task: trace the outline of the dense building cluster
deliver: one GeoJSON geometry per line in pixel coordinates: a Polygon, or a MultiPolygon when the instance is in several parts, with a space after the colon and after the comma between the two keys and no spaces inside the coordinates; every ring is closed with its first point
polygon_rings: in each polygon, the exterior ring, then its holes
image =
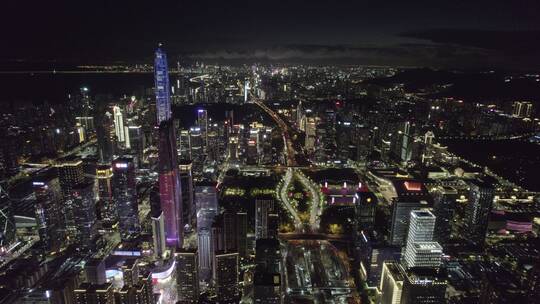
{"type": "Polygon", "coordinates": [[[18,104],[2,109],[0,127],[0,303],[119,303],[136,304],[165,303],[383,303],[535,303],[540,296],[540,196],[521,173],[528,169],[520,161],[516,175],[506,175],[505,162],[514,162],[513,156],[489,150],[480,151],[483,158],[468,159],[460,146],[467,141],[527,145],[538,151],[540,125],[535,101],[470,102],[443,94],[451,85],[437,84],[414,90],[398,79],[409,72],[399,68],[254,64],[235,66],[195,64],[170,68],[165,52],[159,47],[154,54],[154,64],[120,68],[125,73],[148,73],[155,80],[122,96],[94,94],[91,87],[81,87],[58,103],[18,104]]]}

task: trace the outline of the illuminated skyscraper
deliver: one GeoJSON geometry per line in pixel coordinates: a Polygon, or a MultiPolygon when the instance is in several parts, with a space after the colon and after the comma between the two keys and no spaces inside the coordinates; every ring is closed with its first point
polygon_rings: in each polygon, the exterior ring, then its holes
{"type": "Polygon", "coordinates": [[[138,206],[135,173],[133,159],[128,157],[117,158],[113,163],[113,190],[119,222],[120,234],[123,239],[128,239],[139,233],[140,229],[138,214],[138,206]]]}
{"type": "Polygon", "coordinates": [[[174,247],[181,247],[182,243],[182,210],[180,178],[176,152],[176,143],[174,135],[174,129],[172,125],[172,121],[168,120],[161,123],[159,131],[160,136],[159,147],[159,180],[161,208],[163,212],[165,226],[166,240],[167,246],[174,247]]]}
{"type": "Polygon", "coordinates": [[[154,69],[155,83],[156,102],[157,112],[157,124],[160,125],[163,121],[171,120],[171,110],[168,68],[167,57],[165,53],[159,47],[155,53],[154,69]]]}
{"type": "Polygon", "coordinates": [[[177,157],[176,141],[175,130],[171,116],[171,109],[169,87],[169,80],[166,55],[162,50],[158,48],[155,54],[155,85],[157,113],[157,122],[159,126],[159,180],[161,208],[163,213],[165,228],[166,242],[167,246],[174,247],[182,247],[183,240],[182,239],[183,226],[182,219],[181,187],[177,157]]]}
{"type": "Polygon", "coordinates": [[[404,252],[404,256],[402,259],[403,265],[407,268],[412,268],[417,267],[438,269],[441,263],[442,253],[442,247],[437,242],[433,242],[433,236],[436,219],[434,215],[429,211],[425,210],[418,210],[410,212],[410,222],[406,246],[404,252]]]}

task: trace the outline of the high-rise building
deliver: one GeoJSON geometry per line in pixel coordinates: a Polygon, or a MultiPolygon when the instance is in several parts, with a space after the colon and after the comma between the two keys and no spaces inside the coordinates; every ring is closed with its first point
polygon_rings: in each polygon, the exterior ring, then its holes
{"type": "Polygon", "coordinates": [[[94,239],[97,235],[96,218],[96,212],[94,190],[94,183],[89,181],[78,184],[72,187],[73,212],[75,227],[76,225],[76,242],[85,248],[90,249],[94,247],[94,239]]]}
{"type": "Polygon", "coordinates": [[[358,191],[355,195],[353,200],[355,205],[357,226],[358,230],[364,230],[371,231],[374,229],[375,221],[375,213],[377,204],[377,200],[375,195],[371,192],[362,191],[358,191]]]}
{"type": "Polygon", "coordinates": [[[442,253],[442,247],[436,242],[432,242],[436,218],[430,211],[424,210],[418,210],[410,212],[410,221],[407,242],[404,252],[403,265],[407,268],[429,268],[438,269],[441,263],[442,253]]]}
{"type": "Polygon", "coordinates": [[[105,263],[104,259],[98,258],[90,258],[84,266],[85,273],[87,282],[93,284],[98,285],[106,283],[106,276],[105,263]]]}
{"type": "Polygon", "coordinates": [[[151,190],[150,197],[150,209],[152,229],[154,256],[159,259],[162,258],[164,253],[166,249],[164,220],[159,197],[159,187],[155,187],[151,190]]]}
{"type": "Polygon", "coordinates": [[[158,164],[161,208],[163,213],[165,228],[166,242],[166,246],[182,248],[183,242],[182,193],[178,166],[175,130],[171,114],[171,106],[167,56],[159,47],[155,53],[154,69],[155,83],[157,122],[159,126],[159,166],[158,164]]]}
{"type": "Polygon", "coordinates": [[[83,161],[75,157],[69,157],[58,160],[55,166],[59,180],[63,198],[64,208],[65,227],[69,236],[74,237],[76,230],[73,214],[72,197],[72,188],[76,185],[81,183],[84,181],[83,166],[83,161]]]}
{"type": "Polygon", "coordinates": [[[111,137],[112,116],[109,112],[105,112],[105,109],[98,109],[95,114],[94,120],[96,123],[96,133],[98,149],[98,154],[99,162],[107,164],[111,162],[113,157],[114,150],[114,146],[111,137]]]}
{"type": "Polygon", "coordinates": [[[138,215],[138,205],[134,163],[132,157],[121,157],[113,161],[113,195],[118,215],[120,235],[124,239],[129,239],[137,235],[140,231],[140,227],[138,215]]]}
{"type": "Polygon", "coordinates": [[[125,148],[131,150],[132,155],[136,156],[136,162],[139,168],[143,162],[145,142],[144,140],[144,136],[141,125],[134,124],[130,119],[128,122],[128,126],[125,127],[125,148]]]}
{"type": "Polygon", "coordinates": [[[240,258],[245,258],[247,255],[247,213],[243,212],[238,212],[236,215],[236,223],[237,229],[236,227],[237,235],[237,245],[240,258]]]}
{"type": "Polygon", "coordinates": [[[396,262],[392,261],[388,261],[383,263],[383,267],[381,279],[379,286],[379,290],[381,294],[380,304],[398,304],[402,303],[401,301],[403,289],[403,285],[405,280],[405,274],[402,269],[400,265],[396,262]]]}
{"type": "Polygon", "coordinates": [[[194,190],[193,185],[192,166],[192,162],[187,160],[183,160],[179,162],[179,166],[180,182],[182,186],[182,224],[192,226],[195,221],[196,210],[194,202],[194,190]]]}
{"type": "Polygon", "coordinates": [[[158,48],[155,53],[154,69],[155,91],[156,95],[157,121],[158,126],[163,122],[171,119],[171,111],[170,90],[167,57],[165,52],[158,48]]]}
{"type": "Polygon", "coordinates": [[[208,119],[207,110],[205,109],[198,109],[197,114],[197,124],[200,129],[202,137],[203,146],[205,152],[208,151],[208,119]]]}
{"type": "Polygon", "coordinates": [[[274,200],[266,200],[256,199],[255,204],[255,235],[256,239],[263,238],[267,238],[268,234],[268,215],[273,211],[274,207],[273,208],[274,200]]]}
{"type": "Polygon", "coordinates": [[[99,202],[101,219],[103,223],[110,227],[111,227],[118,221],[117,214],[116,206],[113,199],[113,193],[112,182],[113,172],[112,168],[110,164],[98,164],[96,168],[96,176],[98,188],[98,198],[99,202]]]}
{"type": "Polygon", "coordinates": [[[230,253],[216,252],[214,260],[213,271],[213,275],[217,299],[220,303],[230,303],[238,300],[239,291],[238,287],[239,265],[239,258],[238,253],[230,253]]]}
{"type": "Polygon", "coordinates": [[[217,210],[218,206],[217,201],[217,195],[215,187],[215,184],[209,183],[195,185],[195,198],[197,214],[197,235],[199,260],[199,273],[201,280],[209,281],[212,274],[213,253],[212,234],[211,232],[214,219],[217,214],[217,210]]]}
{"type": "Polygon", "coordinates": [[[164,215],[166,239],[167,246],[174,247],[182,247],[182,234],[183,230],[182,215],[182,195],[177,157],[175,136],[171,120],[161,122],[159,130],[160,135],[159,150],[159,182],[161,207],[164,215]]]}
{"type": "Polygon", "coordinates": [[[190,160],[192,159],[191,146],[191,142],[190,131],[186,129],[182,129],[181,131],[180,129],[179,143],[179,147],[180,155],[181,159],[186,160],[190,160]]]}
{"type": "Polygon", "coordinates": [[[236,218],[236,214],[231,212],[226,211],[223,215],[223,233],[224,249],[228,252],[237,251],[238,239],[237,227],[236,218]]]}
{"type": "Polygon", "coordinates": [[[433,214],[435,215],[436,219],[434,235],[434,239],[441,244],[445,244],[450,238],[452,230],[452,220],[454,216],[454,212],[456,205],[456,201],[458,197],[458,193],[456,189],[452,187],[446,186],[442,186],[444,187],[439,187],[434,190],[433,195],[434,202],[433,209],[433,214]]]}
{"type": "Polygon", "coordinates": [[[120,107],[114,105],[113,109],[114,123],[115,129],[115,133],[117,141],[123,143],[125,142],[125,133],[124,120],[124,116],[120,107]]]}
{"type": "Polygon", "coordinates": [[[46,176],[42,177],[34,178],[33,185],[34,193],[36,197],[36,218],[40,240],[42,242],[44,250],[48,252],[58,251],[61,247],[65,238],[64,233],[64,219],[62,215],[62,205],[60,184],[58,178],[51,176],[46,176]]]}
{"type": "Polygon", "coordinates": [[[475,180],[470,183],[470,188],[468,198],[469,202],[466,208],[466,215],[465,224],[466,230],[464,235],[476,246],[483,247],[487,231],[489,217],[492,207],[494,195],[494,191],[493,184],[486,180],[475,180]]]}
{"type": "Polygon", "coordinates": [[[178,300],[180,304],[193,304],[198,303],[199,293],[198,258],[198,254],[196,250],[183,250],[175,253],[176,269],[176,276],[178,300]]]}
{"type": "Polygon", "coordinates": [[[402,246],[405,244],[411,211],[416,210],[423,209],[429,207],[428,202],[423,200],[417,200],[412,198],[405,200],[399,198],[394,201],[392,207],[392,219],[390,233],[390,244],[394,246],[402,246]]]}

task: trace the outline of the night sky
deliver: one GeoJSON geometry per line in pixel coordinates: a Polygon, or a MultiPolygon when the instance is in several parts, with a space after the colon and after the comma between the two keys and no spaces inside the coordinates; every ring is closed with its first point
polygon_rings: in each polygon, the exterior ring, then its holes
{"type": "Polygon", "coordinates": [[[185,58],[199,58],[208,61],[267,61],[286,62],[303,61],[366,64],[458,67],[540,68],[540,1],[530,1],[439,1],[238,1],[132,1],[10,1],[2,4],[0,62],[20,60],[33,62],[51,60],[76,63],[101,63],[114,61],[133,62],[148,61],[157,42],[164,42],[170,55],[185,58]]]}

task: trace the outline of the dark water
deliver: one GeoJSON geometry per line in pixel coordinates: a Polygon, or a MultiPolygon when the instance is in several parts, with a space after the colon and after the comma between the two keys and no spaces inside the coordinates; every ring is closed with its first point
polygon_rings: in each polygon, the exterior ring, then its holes
{"type": "Polygon", "coordinates": [[[25,101],[38,104],[46,101],[50,103],[61,103],[65,101],[68,94],[79,91],[81,87],[89,87],[91,95],[111,95],[114,97],[119,97],[123,95],[142,95],[146,89],[153,88],[153,73],[72,73],[68,74],[38,73],[5,73],[0,75],[0,103],[25,101]]]}
{"type": "Polygon", "coordinates": [[[531,191],[540,191],[540,145],[521,140],[448,140],[443,143],[448,146],[450,152],[452,152],[479,165],[486,166],[499,175],[531,191]]]}

